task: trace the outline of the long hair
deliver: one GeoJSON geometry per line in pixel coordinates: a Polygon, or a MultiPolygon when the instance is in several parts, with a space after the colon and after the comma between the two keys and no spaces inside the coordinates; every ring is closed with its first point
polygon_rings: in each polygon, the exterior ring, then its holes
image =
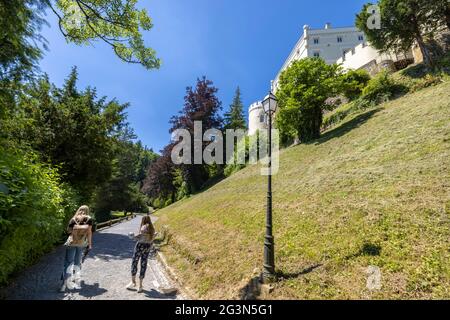
{"type": "Polygon", "coordinates": [[[89,216],[90,210],[88,206],[84,205],[77,210],[73,218],[76,222],[80,222],[81,220],[82,219],[89,216]]]}
{"type": "Polygon", "coordinates": [[[146,225],[148,226],[148,233],[151,238],[153,238],[154,234],[155,234],[155,230],[153,224],[149,215],[147,215],[143,217],[141,221],[141,228],[146,225]]]}

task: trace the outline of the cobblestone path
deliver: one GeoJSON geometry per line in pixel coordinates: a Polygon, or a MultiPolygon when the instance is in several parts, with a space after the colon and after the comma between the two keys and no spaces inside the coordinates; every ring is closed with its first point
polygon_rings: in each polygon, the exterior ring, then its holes
{"type": "Polygon", "coordinates": [[[60,246],[51,253],[45,256],[35,265],[29,268],[16,278],[10,286],[1,290],[1,297],[5,299],[74,300],[98,299],[103,300],[134,300],[157,299],[185,299],[180,294],[174,295],[166,295],[160,292],[162,288],[174,288],[175,284],[170,280],[160,262],[154,257],[149,258],[146,276],[144,283],[144,293],[126,290],[125,286],[130,282],[130,275],[131,259],[135,243],[127,237],[129,232],[137,233],[141,218],[137,218],[94,233],[93,247],[82,267],[82,289],[63,293],[58,292],[61,283],[60,279],[64,258],[64,247],[60,246]]]}

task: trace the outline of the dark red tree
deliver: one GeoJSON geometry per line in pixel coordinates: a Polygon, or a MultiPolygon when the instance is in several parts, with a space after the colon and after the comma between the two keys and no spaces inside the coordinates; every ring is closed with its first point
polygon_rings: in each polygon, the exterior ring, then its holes
{"type": "Polygon", "coordinates": [[[142,189],[143,192],[153,199],[170,199],[175,200],[176,189],[173,183],[175,166],[171,159],[171,152],[174,145],[170,144],[161,151],[162,155],[154,162],[149,167],[147,176],[144,182],[142,189]]]}
{"type": "MultiPolygon", "coordinates": [[[[219,113],[222,108],[221,103],[216,95],[219,90],[213,86],[213,82],[203,77],[197,80],[195,90],[191,87],[186,88],[186,93],[184,106],[179,115],[171,118],[170,122],[172,126],[170,130],[171,133],[178,129],[187,129],[191,134],[192,151],[191,158],[193,163],[194,155],[194,121],[201,121],[202,125],[202,134],[209,129],[217,129],[222,130],[223,124],[223,120],[219,113]]],[[[184,179],[187,183],[191,191],[195,191],[200,190],[205,183],[210,178],[207,168],[204,164],[191,164],[192,165],[182,165],[184,179]]],[[[202,151],[208,143],[204,141],[202,151]]]]}

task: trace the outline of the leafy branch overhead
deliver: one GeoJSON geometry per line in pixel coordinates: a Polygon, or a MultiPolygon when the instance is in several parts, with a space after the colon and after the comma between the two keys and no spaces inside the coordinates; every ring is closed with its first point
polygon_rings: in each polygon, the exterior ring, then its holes
{"type": "Polygon", "coordinates": [[[160,59],[156,57],[156,52],[151,48],[145,46],[141,30],[149,31],[153,26],[152,21],[145,9],[136,9],[137,0],[45,0],[55,14],[58,18],[59,28],[68,41],[80,45],[92,44],[95,40],[100,40],[111,46],[117,56],[122,60],[128,63],[142,64],[146,69],[155,69],[159,68],[161,63],[160,59]]]}

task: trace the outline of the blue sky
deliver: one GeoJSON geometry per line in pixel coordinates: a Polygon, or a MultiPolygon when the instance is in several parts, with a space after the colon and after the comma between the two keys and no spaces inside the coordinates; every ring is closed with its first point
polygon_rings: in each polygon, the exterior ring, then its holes
{"type": "Polygon", "coordinates": [[[322,28],[326,22],[331,22],[334,27],[353,26],[355,15],[367,0],[338,1],[334,0],[276,0],[139,0],[139,6],[147,8],[155,27],[145,34],[146,43],[156,50],[162,61],[162,67],[158,70],[149,71],[138,65],[130,65],[119,60],[108,46],[99,42],[91,46],[80,47],[67,43],[59,31],[55,18],[50,11],[47,16],[50,26],[43,29],[43,34],[49,43],[49,50],[40,63],[42,71],[47,72],[52,82],[60,86],[74,65],[78,67],[80,89],[90,85],[96,87],[100,96],[116,97],[120,102],[131,102],[128,111],[129,121],[141,141],[156,151],[161,150],[170,140],[168,120],[182,108],[186,87],[195,85],[196,79],[204,75],[220,89],[218,95],[225,111],[232,100],[236,87],[240,85],[245,107],[267,94],[270,84],[300,36],[304,23],[314,28],[322,28]]]}

